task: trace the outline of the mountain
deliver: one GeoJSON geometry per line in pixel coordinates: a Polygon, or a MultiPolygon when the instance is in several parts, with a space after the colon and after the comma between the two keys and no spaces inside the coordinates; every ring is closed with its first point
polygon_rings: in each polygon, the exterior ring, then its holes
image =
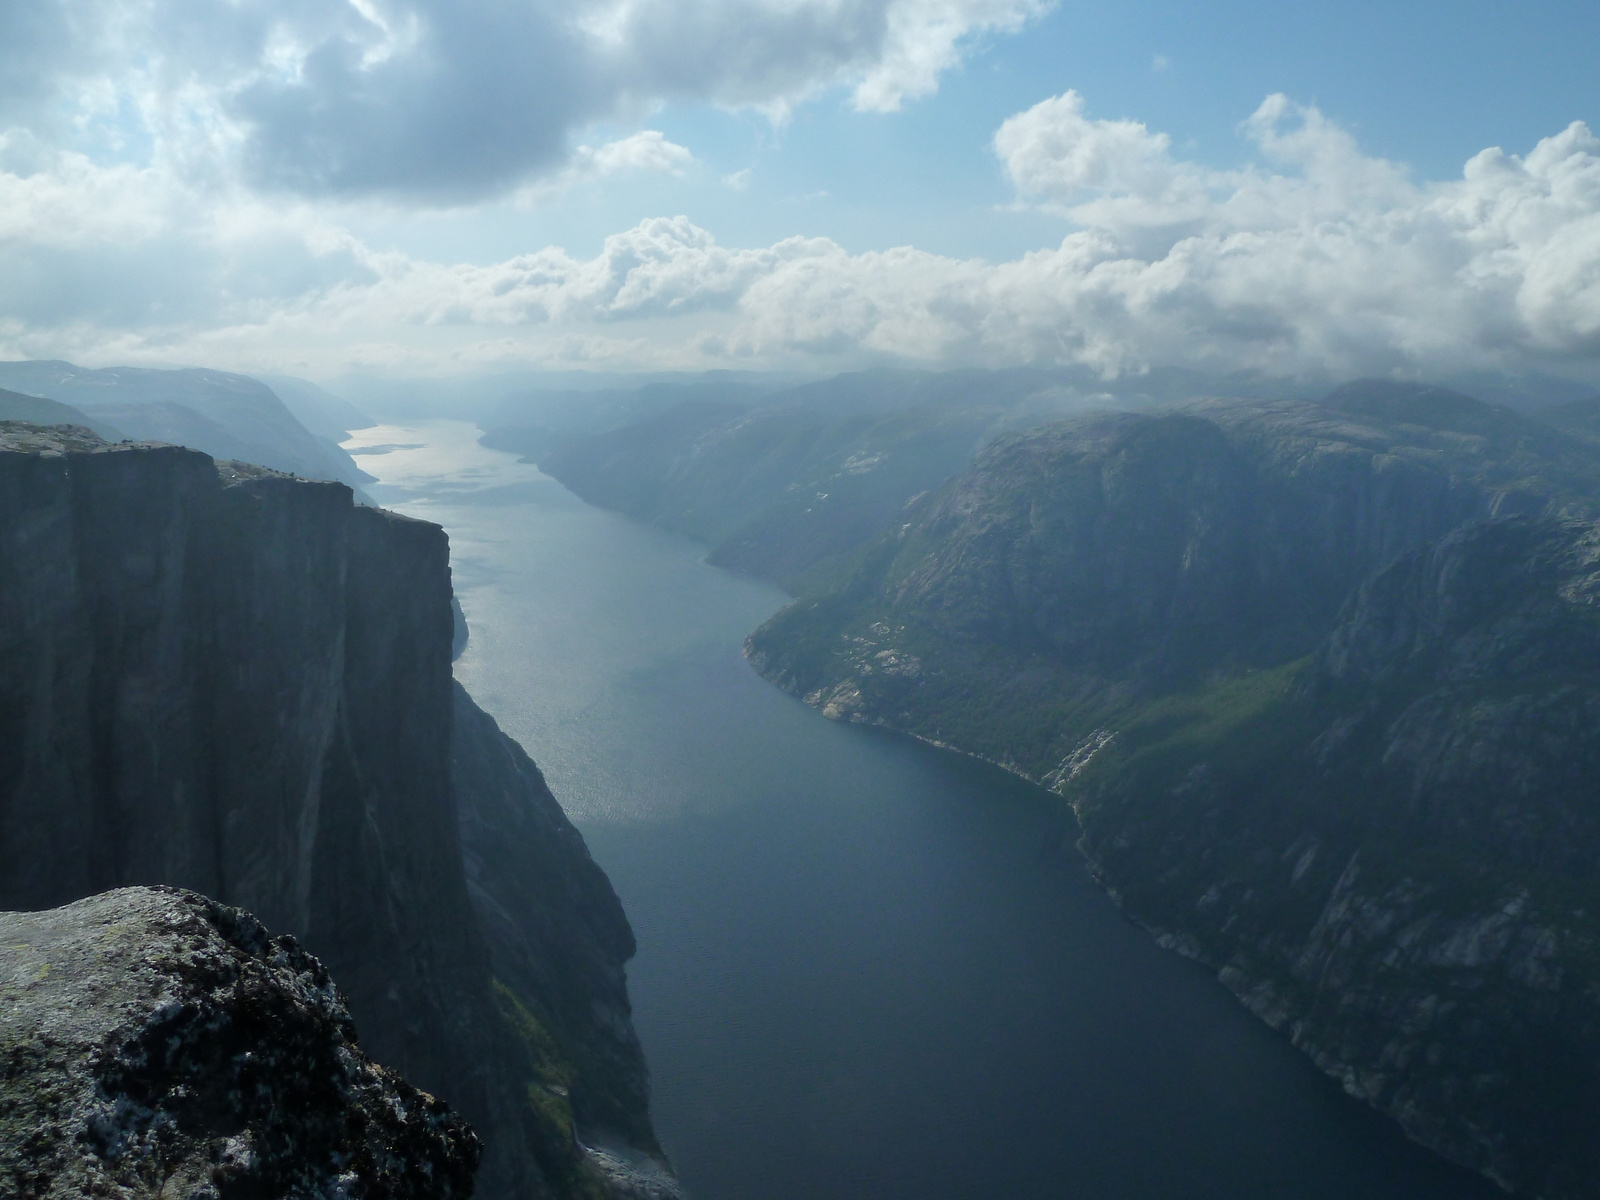
{"type": "MultiPolygon", "coordinates": [[[[1079,412],[1112,408],[1133,411],[1193,392],[1199,376],[1168,370],[1109,382],[1079,368],[928,371],[875,369],[762,389],[755,381],[720,379],[509,399],[484,419],[482,443],[534,461],[585,500],[705,541],[712,547],[707,561],[767,578],[796,593],[819,585],[916,495],[936,487],[968,464],[979,447],[1003,434],[1030,428],[1079,412]],[[559,419],[531,405],[559,403],[559,419]]],[[[1248,388],[1265,387],[1265,380],[1239,379],[1248,388]]]]}
{"type": "Polygon", "coordinates": [[[289,376],[266,374],[255,377],[272,389],[296,419],[316,436],[337,443],[344,441],[351,431],[370,427],[379,423],[354,404],[313,382],[289,376]]]}
{"type": "Polygon", "coordinates": [[[531,462],[579,443],[590,437],[652,419],[666,411],[682,407],[742,409],[758,403],[772,388],[745,381],[714,378],[692,382],[656,382],[621,388],[542,390],[515,391],[501,398],[479,421],[486,432],[481,442],[489,447],[515,452],[531,462]]]}
{"type": "Polygon", "coordinates": [[[128,884],[172,884],[251,911],[270,927],[293,935],[337,977],[370,1056],[459,1109],[484,1139],[481,1197],[640,1196],[636,1179],[584,1145],[615,1142],[646,1158],[660,1155],[649,1124],[645,1067],[630,1021],[622,966],[634,943],[615,894],[529,760],[451,680],[452,613],[447,537],[437,526],[354,504],[350,490],[176,447],[105,443],[82,428],[0,424],[0,909],[45,909],[128,884]]]}
{"type": "Polygon", "coordinates": [[[13,421],[43,425],[74,425],[91,430],[99,436],[109,441],[125,440],[127,435],[107,421],[91,417],[79,409],[47,399],[0,389],[0,421],[13,421]]]}
{"type": "Polygon", "coordinates": [[[332,439],[311,433],[267,385],[246,376],[201,369],[162,370],[139,368],[84,369],[64,361],[0,362],[0,386],[71,405],[96,421],[104,421],[136,440],[162,440],[190,446],[218,458],[245,461],[308,478],[336,480],[357,488],[373,480],[332,439]]]}
{"type": "MultiPolygon", "coordinates": [[[[633,440],[639,462],[616,461],[618,472],[651,465],[644,447],[636,444],[647,428],[669,436],[693,426],[695,413],[762,411],[771,419],[831,424],[912,411],[980,410],[996,419],[1005,410],[1007,427],[1020,427],[1058,417],[1091,401],[1107,403],[1106,384],[1081,371],[1016,368],[1000,371],[922,371],[876,368],[801,382],[778,373],[755,376],[717,371],[686,379],[659,379],[630,387],[552,390],[515,390],[478,417],[486,446],[520,454],[530,461],[561,461],[572,454],[579,463],[592,456],[590,437],[606,440],[599,453],[612,453],[633,440]]],[[[1122,387],[1117,393],[1147,398],[1143,391],[1122,387]]],[[[763,453],[764,447],[751,442],[749,453],[763,453]]]]}
{"type": "Polygon", "coordinates": [[[236,435],[227,427],[185,405],[167,401],[151,401],[140,403],[97,403],[89,406],[85,413],[92,420],[115,423],[110,427],[134,430],[136,440],[159,442],[201,449],[215,458],[226,460],[255,461],[268,453],[259,442],[252,442],[236,435]]]}
{"type": "Polygon", "coordinates": [[[1600,450],[1533,418],[1440,388],[1365,382],[1338,389],[1320,403],[1202,400],[1159,411],[1097,414],[1003,438],[865,545],[844,574],[788,607],[749,637],[746,654],[762,674],[831,717],[878,724],[993,760],[1061,795],[1075,812],[1091,869],[1131,915],[1172,948],[1209,964],[1240,998],[1358,1096],[1394,1117],[1416,1139],[1522,1193],[1577,1200],[1600,1174],[1600,806],[1600,450]]]}
{"type": "MultiPolygon", "coordinates": [[[[681,404],[651,418],[579,441],[539,457],[540,467],[585,500],[705,541],[711,546],[708,562],[763,577],[795,592],[848,556],[898,513],[910,497],[937,486],[965,466],[978,446],[1006,423],[1003,410],[983,407],[939,407],[845,415],[808,407],[755,407],[710,401],[681,404]]],[[[502,445],[495,431],[483,438],[486,445],[502,445]]]]}
{"type": "Polygon", "coordinates": [[[1600,437],[1600,396],[1592,396],[1538,409],[1532,415],[1541,421],[1557,428],[1593,437],[1600,437]]]}

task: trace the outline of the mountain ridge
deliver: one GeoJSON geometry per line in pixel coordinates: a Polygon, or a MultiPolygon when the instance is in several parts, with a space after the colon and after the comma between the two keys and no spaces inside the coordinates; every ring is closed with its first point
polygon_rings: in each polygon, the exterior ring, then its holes
{"type": "Polygon", "coordinates": [[[248,376],[202,368],[159,369],[125,367],[88,369],[60,360],[0,361],[0,386],[75,406],[90,418],[121,431],[118,436],[186,445],[220,459],[245,461],[307,478],[336,480],[357,489],[372,480],[333,439],[305,428],[267,384],[248,376]]]}

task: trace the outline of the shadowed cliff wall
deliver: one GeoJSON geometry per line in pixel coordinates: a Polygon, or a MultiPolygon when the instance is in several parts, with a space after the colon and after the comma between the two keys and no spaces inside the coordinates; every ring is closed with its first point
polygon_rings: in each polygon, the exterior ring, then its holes
{"type": "Polygon", "coordinates": [[[565,1071],[571,1103],[651,1149],[643,1065],[628,1019],[621,965],[633,944],[614,894],[558,806],[527,786],[532,764],[495,727],[476,727],[465,770],[510,825],[535,800],[545,804],[539,825],[506,833],[476,825],[508,879],[478,880],[479,906],[469,897],[451,763],[454,722],[488,721],[450,681],[452,626],[447,538],[439,527],[356,505],[344,485],[303,481],[174,447],[104,444],[84,430],[0,425],[0,909],[47,908],[114,887],[167,882],[252,910],[268,925],[300,936],[345,989],[368,1053],[465,1112],[487,1143],[479,1195],[604,1195],[605,1182],[578,1148],[570,1118],[529,1100],[545,1064],[507,1012],[550,1010],[551,1059],[565,1071]],[[559,981],[570,992],[603,980],[606,994],[583,1004],[527,991],[557,983],[525,973],[496,987],[490,963],[539,956],[553,937],[590,966],[581,983],[559,981]],[[535,857],[585,881],[585,887],[530,902],[486,936],[479,914],[488,895],[518,891],[517,877],[535,857]],[[570,1067],[591,1046],[610,1071],[570,1067]],[[590,1091],[626,1101],[588,1104],[590,1091]]]}

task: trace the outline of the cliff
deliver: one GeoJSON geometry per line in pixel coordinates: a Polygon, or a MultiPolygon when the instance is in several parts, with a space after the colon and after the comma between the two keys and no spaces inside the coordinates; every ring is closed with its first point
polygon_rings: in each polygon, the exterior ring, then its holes
{"type": "Polygon", "coordinates": [[[542,1124],[612,1152],[590,1156],[619,1196],[676,1196],[648,1118],[648,1078],[641,1049],[633,1030],[623,965],[635,950],[632,932],[614,891],[526,753],[458,685],[454,685],[454,728],[451,759],[468,890],[486,937],[495,1008],[517,1039],[525,1062],[524,1081],[542,1124]]]}
{"type": "Polygon", "coordinates": [[[1600,893],[1600,754],[1600,646],[1594,606],[1600,454],[1590,441],[1440,389],[1363,384],[1340,390],[1322,404],[1205,401],[1162,412],[1092,416],[1000,441],[866,546],[840,584],[800,599],[750,636],[746,652],[759,671],[832,717],[876,723],[991,759],[1063,795],[1076,811],[1091,868],[1127,911],[1173,948],[1209,963],[1254,1011],[1286,1033],[1351,1092],[1396,1118],[1413,1137],[1523,1193],[1592,1198],[1600,1171],[1600,893]]]}
{"type": "Polygon", "coordinates": [[[171,446],[107,445],[84,430],[0,425],[0,908],[38,910],[126,884],[175,884],[245,908],[304,942],[339,979],[372,1057],[460,1109],[485,1139],[481,1196],[601,1195],[604,1175],[536,1085],[551,1069],[565,1072],[572,1111],[610,1120],[651,1150],[642,1060],[627,1021],[620,969],[632,943],[609,887],[535,775],[451,681],[452,612],[447,539],[438,527],[353,504],[348,487],[297,479],[171,446]],[[547,982],[525,972],[496,981],[497,966],[557,945],[606,989],[581,1005],[582,983],[560,997],[519,990],[547,982]],[[517,893],[526,860],[543,857],[584,887],[530,892],[508,922],[489,907],[500,893],[517,893]],[[550,1012],[551,1048],[532,1049],[521,1012],[550,1012]],[[483,824],[532,809],[540,816],[510,831],[483,824]],[[469,894],[467,856],[493,860],[469,894]],[[456,744],[457,715],[470,750],[456,744]]]}
{"type": "Polygon", "coordinates": [[[475,1136],[450,1109],[365,1056],[340,995],[324,968],[290,938],[271,937],[251,915],[176,889],[130,887],[36,914],[0,912],[0,1192],[17,1200],[61,1200],[98,1194],[148,1200],[171,1196],[225,1200],[255,1196],[391,1197],[395,1200],[466,1200],[481,1149],[475,1136]]]}

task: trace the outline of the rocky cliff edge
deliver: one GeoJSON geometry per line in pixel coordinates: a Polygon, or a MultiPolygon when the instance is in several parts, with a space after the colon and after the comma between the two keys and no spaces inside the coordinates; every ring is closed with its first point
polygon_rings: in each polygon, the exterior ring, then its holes
{"type": "Polygon", "coordinates": [[[342,997],[321,964],[288,937],[273,937],[249,914],[176,889],[128,887],[45,912],[0,914],[0,1191],[19,1200],[62,1200],[91,1195],[133,1200],[181,1195],[186,1200],[229,1200],[258,1196],[463,1200],[470,1195],[480,1149],[476,1136],[446,1105],[373,1062],[360,1049],[342,997]]]}

